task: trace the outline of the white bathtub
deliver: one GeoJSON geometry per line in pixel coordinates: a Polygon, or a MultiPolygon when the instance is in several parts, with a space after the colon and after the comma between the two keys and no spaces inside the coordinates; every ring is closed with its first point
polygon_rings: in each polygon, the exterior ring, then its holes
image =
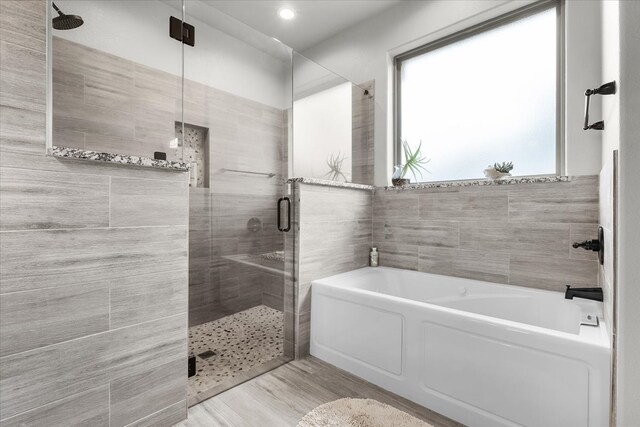
{"type": "Polygon", "coordinates": [[[312,282],[311,337],[311,354],[323,360],[426,407],[470,426],[511,426],[518,425],[551,427],[608,426],[610,347],[602,313],[602,303],[580,299],[566,300],[561,293],[382,267],[361,269],[312,282]],[[600,326],[581,326],[581,319],[586,315],[600,317],[600,326]]]}

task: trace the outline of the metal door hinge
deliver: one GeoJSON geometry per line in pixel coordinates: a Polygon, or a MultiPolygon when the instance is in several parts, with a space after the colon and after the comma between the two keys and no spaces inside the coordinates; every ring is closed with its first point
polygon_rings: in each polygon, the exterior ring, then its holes
{"type": "Polygon", "coordinates": [[[175,17],[171,16],[170,19],[170,37],[190,46],[195,46],[195,27],[175,17]]]}

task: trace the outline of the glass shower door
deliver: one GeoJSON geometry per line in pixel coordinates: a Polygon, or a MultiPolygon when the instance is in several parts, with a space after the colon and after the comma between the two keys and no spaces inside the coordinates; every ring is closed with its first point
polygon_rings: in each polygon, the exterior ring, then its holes
{"type": "Polygon", "coordinates": [[[278,201],[283,195],[288,172],[288,117],[291,107],[291,51],[280,43],[226,16],[205,2],[189,1],[186,5],[185,22],[195,27],[195,45],[184,47],[184,120],[176,125],[176,133],[182,133],[184,161],[191,163],[189,249],[189,353],[195,361],[195,375],[189,378],[188,401],[192,405],[286,362],[292,355],[292,351],[285,351],[285,335],[293,336],[285,323],[285,312],[292,313],[293,292],[285,292],[285,285],[293,286],[285,273],[285,218],[278,224],[278,201]]]}

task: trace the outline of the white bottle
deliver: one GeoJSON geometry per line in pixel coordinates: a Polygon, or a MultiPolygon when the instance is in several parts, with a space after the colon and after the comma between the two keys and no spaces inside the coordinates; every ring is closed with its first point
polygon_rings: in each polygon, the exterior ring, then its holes
{"type": "Polygon", "coordinates": [[[369,258],[369,265],[372,267],[377,267],[378,265],[378,261],[379,255],[377,247],[373,247],[370,249],[369,258]]]}

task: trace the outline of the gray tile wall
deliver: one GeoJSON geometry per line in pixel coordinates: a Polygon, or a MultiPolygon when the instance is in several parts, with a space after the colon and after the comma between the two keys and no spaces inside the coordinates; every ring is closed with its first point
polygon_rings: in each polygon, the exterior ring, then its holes
{"type": "Polygon", "coordinates": [[[452,276],[559,291],[564,291],[565,285],[594,286],[598,285],[598,263],[596,253],[571,248],[573,242],[596,238],[598,222],[598,176],[572,177],[570,182],[396,190],[376,189],[373,197],[370,191],[299,184],[295,184],[295,224],[299,224],[298,233],[287,241],[288,247],[295,247],[287,261],[297,270],[295,313],[289,315],[295,318],[296,358],[303,357],[309,352],[310,282],[316,279],[367,266],[369,247],[378,246],[380,265],[452,276]]]}
{"type": "MultiPolygon", "coordinates": [[[[206,130],[208,164],[205,188],[189,188],[189,325],[199,324],[264,303],[273,307],[282,307],[282,289],[275,290],[277,279],[262,270],[232,261],[225,257],[239,254],[256,255],[283,249],[283,235],[276,230],[275,202],[282,192],[282,179],[287,173],[285,157],[287,120],[284,111],[185,79],[184,122],[206,130]],[[273,178],[225,171],[224,168],[277,174],[273,178]],[[248,231],[246,224],[250,218],[259,218],[263,227],[257,232],[248,231]]],[[[54,38],[53,46],[54,144],[116,153],[152,156],[154,151],[165,151],[171,160],[180,156],[181,150],[170,150],[167,142],[175,137],[175,121],[182,121],[180,80],[169,74],[64,39],[54,38]]],[[[108,197],[109,181],[104,177],[82,177],[74,187],[75,195],[58,207],[60,222],[103,225],[110,220],[112,226],[175,225],[184,220],[178,216],[188,200],[181,183],[121,178],[112,178],[113,205],[111,212],[83,211],[84,201],[108,197]]],[[[2,182],[12,186],[48,186],[51,199],[55,201],[64,177],[45,183],[36,175],[29,174],[29,178],[1,175],[2,182]]],[[[7,213],[8,221],[21,223],[28,219],[26,202],[19,202],[24,209],[7,213]]],[[[284,279],[280,276],[280,287],[284,286],[284,279]]]]}
{"type": "MultiPolygon", "coordinates": [[[[186,416],[187,295],[188,277],[187,252],[187,174],[56,159],[45,155],[45,94],[46,80],[45,37],[47,1],[41,0],[0,1],[0,265],[0,425],[70,425],[115,426],[129,424],[169,426],[186,416]]],[[[102,94],[97,85],[84,94],[100,109],[119,101],[120,94],[102,94]]],[[[74,138],[78,135],[67,128],[64,138],[74,138]]],[[[68,96],[73,96],[74,83],[55,82],[70,85],[68,96]]]]}
{"type": "Polygon", "coordinates": [[[374,185],[374,110],[375,106],[374,99],[374,94],[375,82],[372,80],[356,86],[352,84],[352,182],[361,184],[374,185]]]}
{"type": "Polygon", "coordinates": [[[295,300],[296,359],[309,355],[311,295],[309,286],[312,280],[352,270],[368,265],[368,256],[372,238],[372,206],[373,198],[371,190],[364,190],[317,186],[296,182],[294,190],[298,228],[297,239],[297,281],[295,300]]]}
{"type": "Polygon", "coordinates": [[[175,121],[182,121],[181,94],[182,86],[180,77],[144,66],[117,56],[57,37],[53,37],[53,145],[63,146],[103,152],[153,157],[154,151],[166,152],[168,160],[182,160],[181,150],[171,149],[168,142],[175,137],[175,121]]]}
{"type": "Polygon", "coordinates": [[[494,282],[563,291],[566,284],[581,286],[597,286],[597,254],[571,248],[573,242],[597,237],[598,213],[598,178],[594,176],[574,177],[570,182],[520,184],[516,185],[453,187],[429,189],[393,190],[377,189],[374,198],[374,221],[373,244],[379,247],[381,265],[494,282]]]}
{"type": "Polygon", "coordinates": [[[284,249],[284,236],[276,228],[276,202],[283,191],[283,179],[287,176],[286,157],[286,112],[281,110],[194,82],[185,81],[185,123],[209,129],[209,188],[191,188],[190,215],[189,324],[196,325],[261,304],[276,308],[282,306],[282,301],[275,301],[283,294],[284,280],[282,275],[274,275],[232,260],[229,256],[240,255],[254,256],[284,249]],[[257,231],[248,230],[247,224],[251,218],[259,219],[262,227],[257,231]],[[227,171],[228,169],[276,174],[272,177],[227,171]]]}

